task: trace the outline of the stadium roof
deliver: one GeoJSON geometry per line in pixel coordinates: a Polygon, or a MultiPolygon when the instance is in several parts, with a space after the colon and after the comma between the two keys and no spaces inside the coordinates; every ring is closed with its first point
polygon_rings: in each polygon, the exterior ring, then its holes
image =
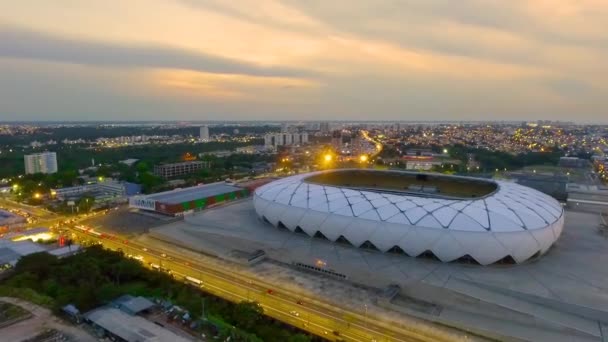
{"type": "Polygon", "coordinates": [[[146,196],[146,198],[169,204],[176,204],[195,200],[219,195],[236,191],[242,190],[242,188],[230,185],[223,182],[217,182],[219,183],[214,183],[187,188],[158,193],[146,196]]]}
{"type": "Polygon", "coordinates": [[[408,193],[401,194],[351,189],[337,186],[310,184],[304,180],[312,175],[306,174],[284,178],[256,189],[254,199],[257,213],[276,226],[284,226],[293,231],[299,228],[311,236],[320,233],[333,242],[342,237],[357,247],[368,241],[383,252],[397,246],[410,255],[415,256],[430,250],[441,260],[450,261],[468,254],[483,264],[491,263],[509,255],[519,263],[535,254],[546,252],[561,233],[563,226],[563,209],[556,200],[535,190],[514,183],[497,181],[498,190],[490,195],[476,199],[459,199],[427,198],[408,193]]]}

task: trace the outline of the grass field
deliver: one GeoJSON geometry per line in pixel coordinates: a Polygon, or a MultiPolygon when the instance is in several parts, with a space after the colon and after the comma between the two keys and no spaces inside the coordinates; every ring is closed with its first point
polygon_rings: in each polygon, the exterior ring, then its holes
{"type": "Polygon", "coordinates": [[[366,170],[335,170],[306,178],[305,181],[311,183],[369,190],[383,190],[396,192],[413,193],[419,192],[429,196],[435,195],[439,197],[443,196],[465,198],[475,198],[487,195],[495,191],[497,187],[496,184],[487,181],[453,177],[436,174],[423,174],[412,172],[386,171],[366,170]],[[437,189],[436,193],[419,189],[437,189]]]}

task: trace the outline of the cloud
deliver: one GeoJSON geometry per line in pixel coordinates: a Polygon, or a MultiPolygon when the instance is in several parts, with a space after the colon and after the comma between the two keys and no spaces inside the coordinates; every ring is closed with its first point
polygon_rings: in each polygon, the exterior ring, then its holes
{"type": "Polygon", "coordinates": [[[154,69],[146,72],[144,76],[152,90],[157,92],[158,96],[170,97],[175,96],[184,96],[192,98],[206,98],[212,101],[224,101],[229,100],[253,103],[292,103],[307,92],[318,91],[321,86],[318,82],[297,78],[275,77],[261,77],[246,75],[203,73],[189,70],[163,69],[154,69]],[[295,97],[285,93],[286,89],[300,91],[295,97]]]}
{"type": "Polygon", "coordinates": [[[14,74],[6,63],[2,75],[15,78],[15,83],[0,76],[0,112],[9,107],[20,113],[40,111],[77,115],[84,112],[109,112],[121,119],[121,108],[141,116],[197,118],[198,114],[226,118],[372,119],[488,119],[573,118],[606,120],[603,103],[608,93],[604,75],[608,74],[608,36],[605,31],[608,14],[607,0],[545,0],[523,1],[484,0],[305,0],[242,0],[233,2],[218,0],[134,0],[120,3],[121,10],[116,12],[116,2],[105,0],[75,1],[69,7],[29,0],[0,3],[0,61],[19,63],[21,72],[14,74]],[[22,91],[29,91],[27,100],[11,89],[12,82],[20,85],[22,91]],[[54,82],[63,84],[57,89],[51,89],[54,82]],[[79,99],[70,98],[72,93],[81,94],[79,99]],[[30,64],[37,72],[27,72],[30,64]]]}
{"type": "Polygon", "coordinates": [[[149,68],[165,68],[193,70],[210,73],[251,75],[262,77],[312,77],[312,72],[294,68],[280,67],[266,67],[227,58],[165,46],[96,41],[61,37],[54,35],[4,27],[0,27],[0,57],[27,59],[108,67],[149,68]]]}

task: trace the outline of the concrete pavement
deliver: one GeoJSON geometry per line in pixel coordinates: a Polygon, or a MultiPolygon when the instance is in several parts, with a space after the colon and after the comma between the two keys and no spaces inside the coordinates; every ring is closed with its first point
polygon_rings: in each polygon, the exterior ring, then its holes
{"type": "MultiPolygon", "coordinates": [[[[121,248],[126,254],[142,255],[145,262],[162,263],[162,267],[171,269],[178,278],[192,277],[202,281],[202,290],[234,302],[245,300],[255,300],[263,306],[267,315],[310,332],[331,340],[369,341],[444,341],[467,340],[464,334],[451,334],[441,329],[415,327],[409,328],[385,323],[370,316],[365,317],[359,313],[349,312],[338,307],[320,304],[321,298],[304,298],[298,294],[294,294],[277,284],[268,284],[262,281],[216,267],[211,267],[176,255],[175,250],[163,258],[164,252],[132,242],[125,244],[123,239],[99,239],[106,248],[115,250],[121,248]]],[[[91,236],[82,232],[76,232],[82,238],[97,239],[97,236],[91,236]]]]}

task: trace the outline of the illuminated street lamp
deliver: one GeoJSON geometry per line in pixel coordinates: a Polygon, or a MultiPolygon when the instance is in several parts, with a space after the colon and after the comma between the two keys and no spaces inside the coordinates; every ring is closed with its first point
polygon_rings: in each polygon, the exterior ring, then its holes
{"type": "Polygon", "coordinates": [[[41,198],[41,194],[39,193],[35,193],[34,196],[35,199],[40,199],[41,198]]]}
{"type": "Polygon", "coordinates": [[[333,158],[331,154],[326,154],[324,157],[324,161],[327,162],[328,162],[332,161],[332,157],[333,158]]]}
{"type": "Polygon", "coordinates": [[[368,161],[368,156],[364,154],[362,155],[361,155],[359,159],[360,161],[360,162],[364,163],[368,161]]]}

